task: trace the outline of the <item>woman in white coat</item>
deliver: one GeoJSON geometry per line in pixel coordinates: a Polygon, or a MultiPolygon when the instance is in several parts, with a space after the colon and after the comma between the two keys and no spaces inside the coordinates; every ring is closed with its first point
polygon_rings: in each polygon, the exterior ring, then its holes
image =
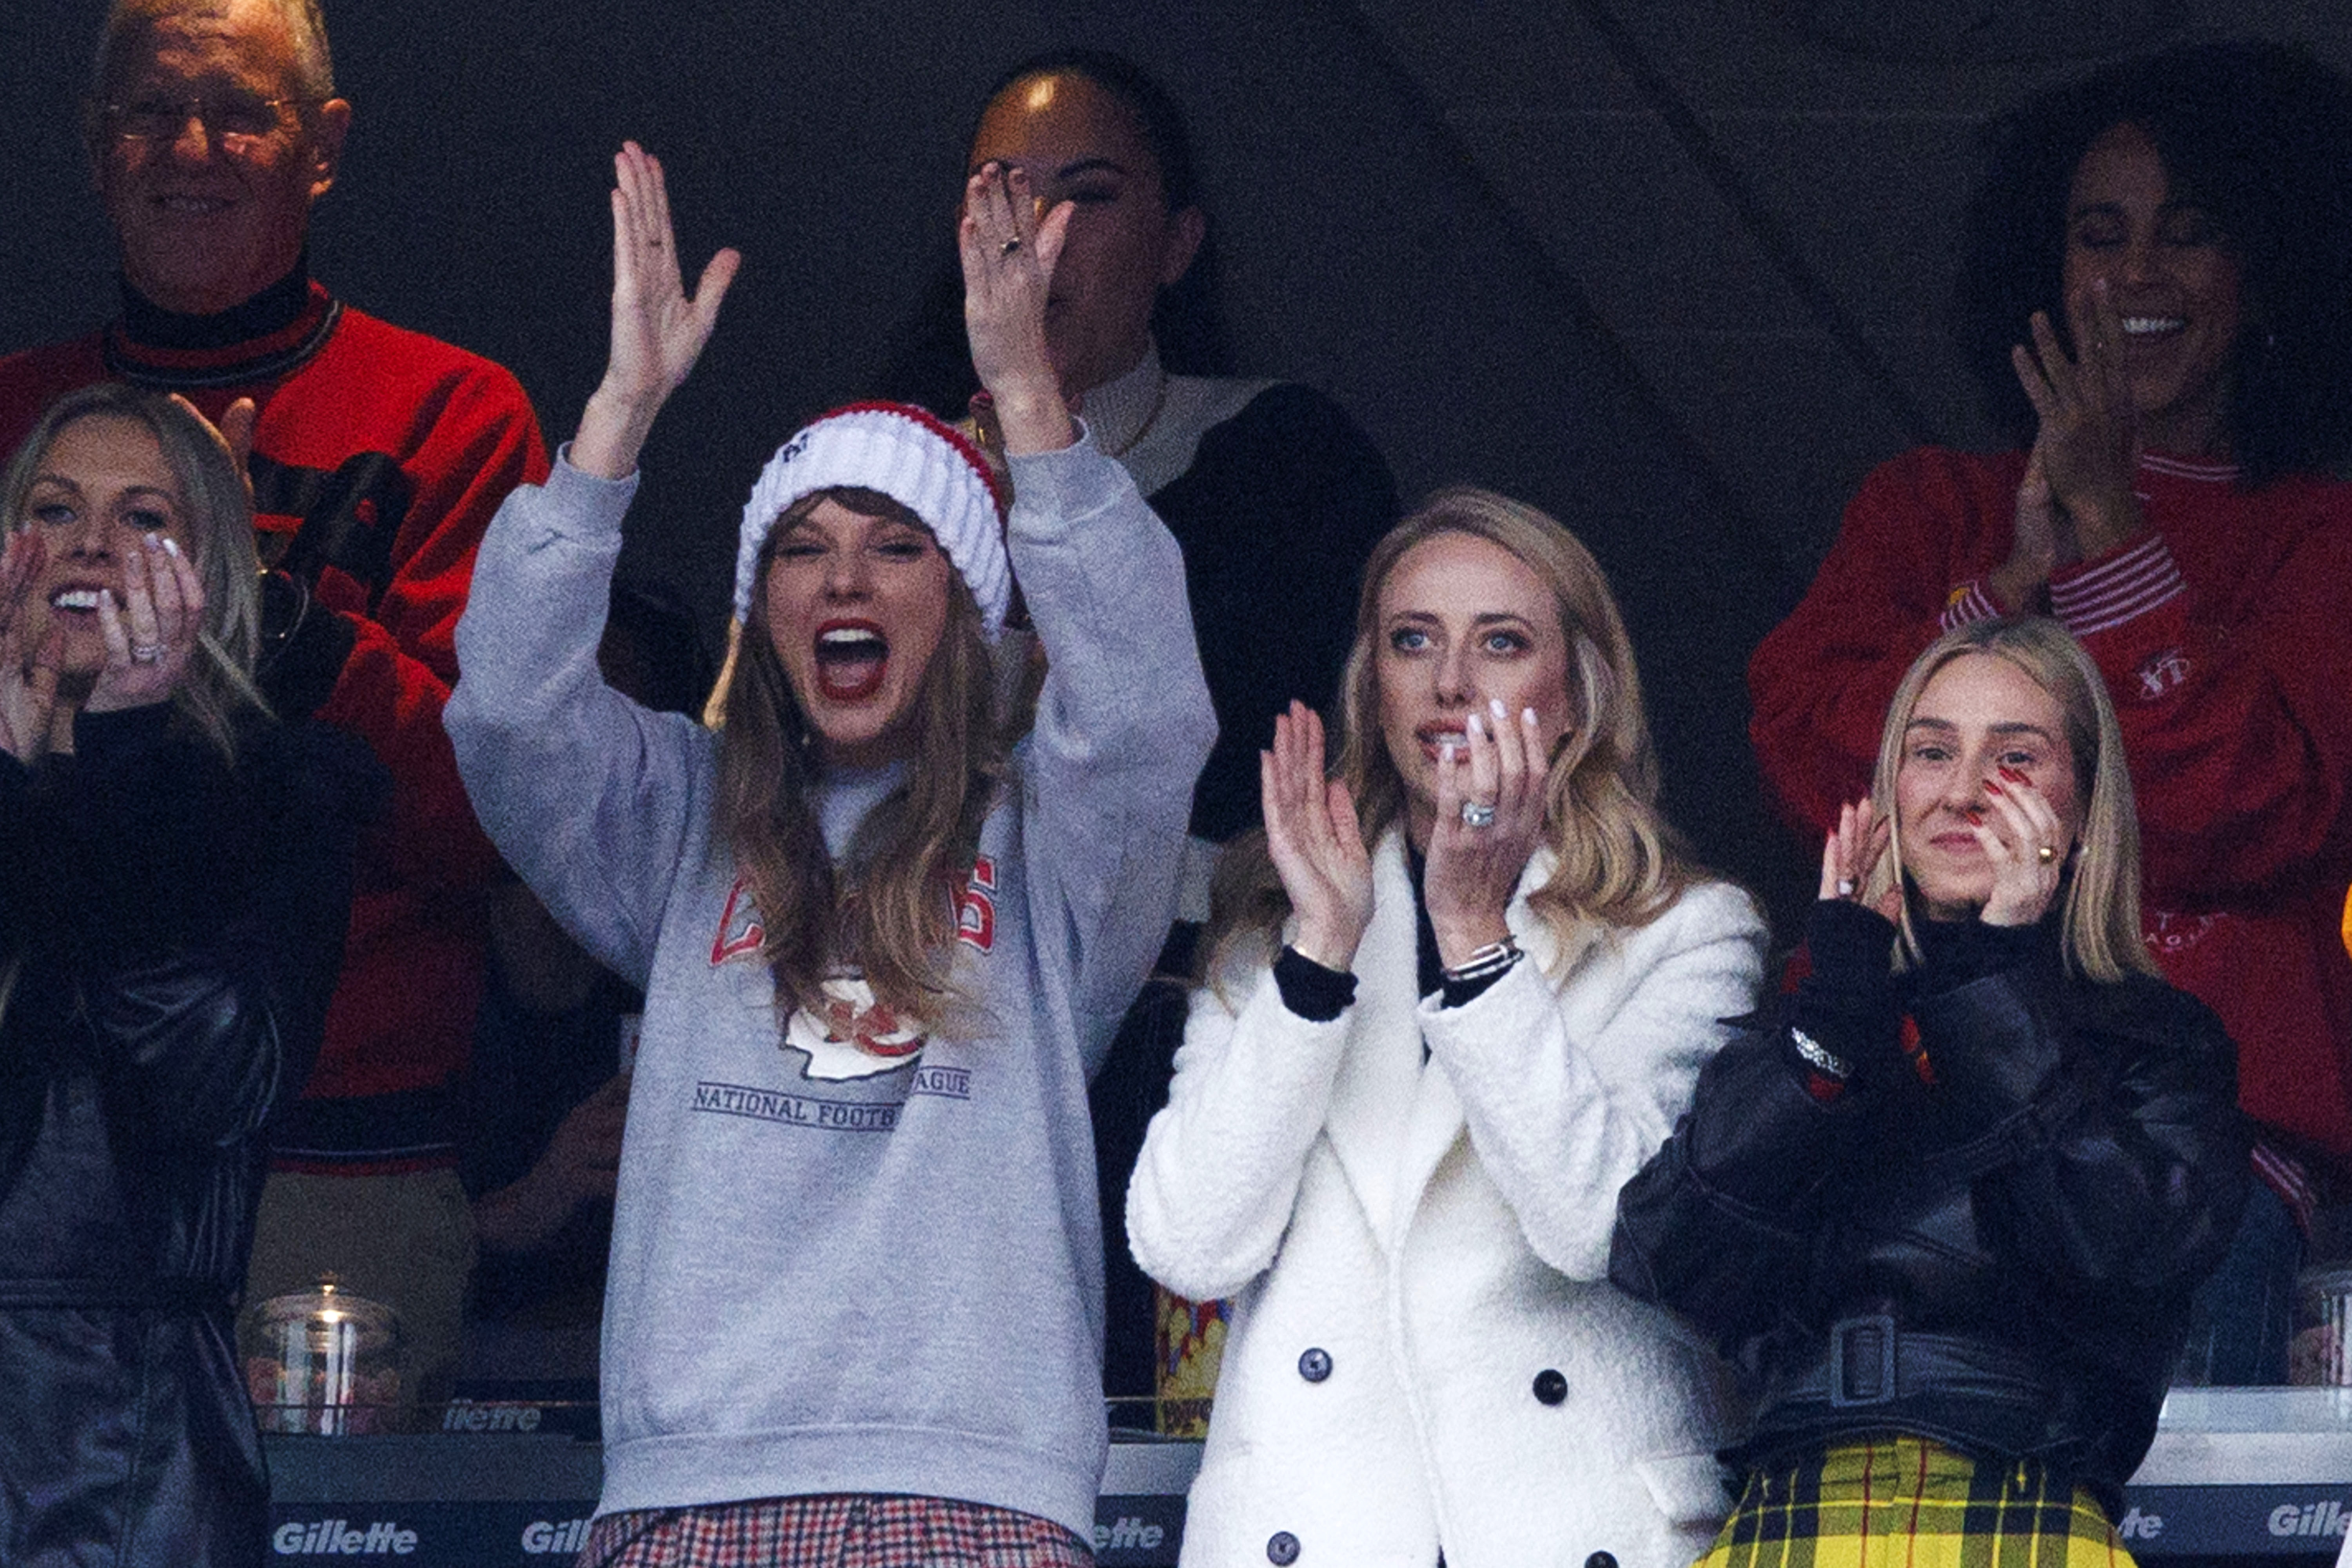
{"type": "Polygon", "coordinates": [[[1678,1568],[1702,1552],[1729,1504],[1713,1451],[1733,1436],[1727,1376],[1696,1336],[1605,1279],[1617,1190],[1667,1138],[1728,1017],[1750,1006],[1765,935],[1749,899],[1693,868],[1655,808],[1655,771],[1630,646],[1601,569],[1577,540],[1542,512],[1486,491],[1444,491],[1390,533],[1370,556],[1342,698],[1340,756],[1327,779],[1319,720],[1295,703],[1261,762],[1266,828],[1227,858],[1205,986],[1197,994],[1167,1108],[1153,1121],[1129,1194],[1129,1231],[1139,1264],[1174,1292],[1236,1301],[1202,1468],[1188,1504],[1184,1564],[1678,1568]]]}

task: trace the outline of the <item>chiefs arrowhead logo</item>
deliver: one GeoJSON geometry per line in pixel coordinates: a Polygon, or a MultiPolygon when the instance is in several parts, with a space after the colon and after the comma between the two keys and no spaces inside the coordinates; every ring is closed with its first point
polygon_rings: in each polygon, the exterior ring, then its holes
{"type": "Polygon", "coordinates": [[[782,1045],[807,1056],[806,1078],[836,1081],[870,1077],[901,1068],[920,1054],[928,1042],[926,1035],[901,1019],[892,1007],[877,1000],[863,978],[840,977],[824,982],[826,999],[820,1010],[796,1009],[790,1021],[782,1045]]]}

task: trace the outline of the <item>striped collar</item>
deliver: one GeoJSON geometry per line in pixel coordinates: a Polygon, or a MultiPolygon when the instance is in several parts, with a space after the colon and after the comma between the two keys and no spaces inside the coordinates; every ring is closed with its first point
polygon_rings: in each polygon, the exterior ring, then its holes
{"type": "Polygon", "coordinates": [[[2236,484],[2240,476],[2239,467],[2231,462],[2181,458],[2159,453],[2144,451],[2138,458],[2139,468],[2144,472],[2199,482],[2228,485],[2236,484]]]}
{"type": "Polygon", "coordinates": [[[306,363],[322,349],[336,329],[344,306],[314,279],[299,295],[299,307],[283,325],[215,347],[168,347],[133,336],[131,323],[138,312],[129,311],[106,330],[100,350],[109,373],[136,384],[168,391],[191,391],[256,384],[282,377],[306,363]]]}

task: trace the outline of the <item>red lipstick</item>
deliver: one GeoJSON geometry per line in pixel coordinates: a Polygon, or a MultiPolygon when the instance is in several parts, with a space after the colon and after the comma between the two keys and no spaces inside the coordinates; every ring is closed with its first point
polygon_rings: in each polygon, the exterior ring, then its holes
{"type": "Polygon", "coordinates": [[[833,618],[816,627],[814,642],[814,666],[819,694],[830,702],[853,703],[868,700],[881,689],[888,668],[888,643],[881,626],[873,621],[856,618],[833,618]]]}

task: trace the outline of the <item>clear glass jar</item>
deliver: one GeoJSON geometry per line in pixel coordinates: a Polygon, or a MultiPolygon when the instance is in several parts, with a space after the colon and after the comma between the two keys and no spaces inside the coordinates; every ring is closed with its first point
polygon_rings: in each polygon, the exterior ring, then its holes
{"type": "Polygon", "coordinates": [[[399,1321],[391,1306],[343,1292],[332,1275],[326,1275],[314,1290],[280,1295],[248,1306],[239,1322],[239,1347],[249,1391],[263,1431],[334,1435],[390,1431],[400,1401],[399,1321]]]}

